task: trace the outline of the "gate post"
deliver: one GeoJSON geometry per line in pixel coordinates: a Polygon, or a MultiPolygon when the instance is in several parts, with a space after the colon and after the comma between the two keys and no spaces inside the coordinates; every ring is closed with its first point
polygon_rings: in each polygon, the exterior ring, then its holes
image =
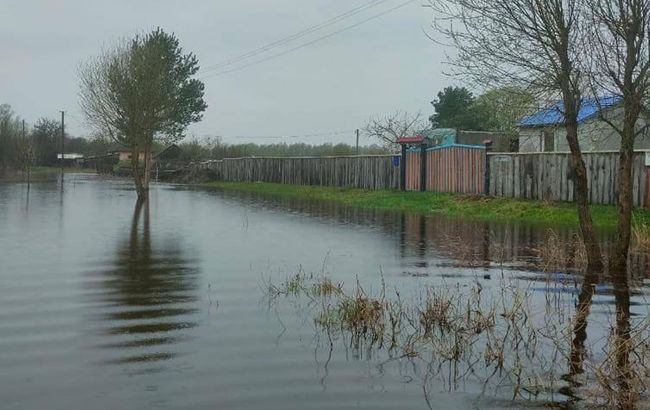
{"type": "Polygon", "coordinates": [[[406,144],[402,144],[401,147],[400,170],[400,189],[403,191],[407,190],[406,189],[406,167],[407,153],[406,144]]]}
{"type": "Polygon", "coordinates": [[[427,163],[426,148],[427,148],[426,144],[422,143],[421,145],[420,152],[420,191],[425,193],[426,189],[426,185],[427,163]]]}
{"type": "Polygon", "coordinates": [[[643,207],[647,209],[650,208],[650,152],[646,152],[644,156],[644,163],[643,172],[645,177],[646,185],[646,189],[643,207]]]}
{"type": "Polygon", "coordinates": [[[490,163],[488,154],[492,149],[492,140],[484,140],[485,150],[485,154],[484,177],[484,190],[483,194],[487,196],[490,191],[490,163]]]}

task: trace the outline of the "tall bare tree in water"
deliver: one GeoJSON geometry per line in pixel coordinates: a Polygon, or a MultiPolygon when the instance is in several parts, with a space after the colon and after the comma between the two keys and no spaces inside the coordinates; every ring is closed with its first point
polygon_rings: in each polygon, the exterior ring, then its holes
{"type": "Polygon", "coordinates": [[[461,75],[484,86],[518,86],[542,99],[557,98],[561,99],[567,140],[571,153],[576,201],[581,231],[581,236],[587,250],[589,271],[602,270],[602,260],[600,246],[596,237],[589,205],[587,173],[578,138],[578,114],[583,96],[588,87],[589,82],[581,65],[585,50],[583,46],[584,34],[586,29],[585,0],[432,0],[429,4],[435,14],[433,27],[443,34],[455,48],[456,52],[450,59],[454,74],[461,75]]]}
{"type": "Polygon", "coordinates": [[[88,122],[98,130],[132,151],[132,167],[138,198],[146,199],[148,195],[152,155],[152,147],[154,140],[169,142],[181,139],[185,128],[191,123],[199,121],[207,106],[203,99],[204,84],[193,77],[199,69],[197,58],[192,53],[184,54],[177,38],[159,28],[147,34],[140,35],[113,48],[106,50],[98,57],[89,61],[80,68],[80,104],[88,122]]]}
{"type": "Polygon", "coordinates": [[[650,90],[650,16],[650,0],[588,0],[592,31],[589,37],[593,60],[591,77],[596,91],[619,97],[622,103],[623,111],[622,120],[617,120],[601,114],[601,119],[608,123],[620,137],[618,194],[618,237],[611,259],[612,272],[625,275],[630,242],[633,201],[633,171],[634,147],[636,138],[646,130],[648,119],[644,106],[650,90]]]}

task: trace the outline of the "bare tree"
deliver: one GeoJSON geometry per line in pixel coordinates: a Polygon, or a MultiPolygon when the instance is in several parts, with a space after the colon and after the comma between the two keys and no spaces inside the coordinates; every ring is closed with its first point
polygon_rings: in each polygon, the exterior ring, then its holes
{"type": "Polygon", "coordinates": [[[18,154],[17,149],[20,136],[21,119],[14,112],[10,105],[6,104],[0,104],[0,171],[5,171],[9,168],[14,168],[19,164],[16,164],[18,154]]]}
{"type": "Polygon", "coordinates": [[[384,116],[371,117],[366,125],[362,129],[363,134],[368,138],[377,140],[383,145],[393,150],[397,145],[397,139],[404,137],[410,137],[427,128],[427,123],[420,112],[413,114],[403,111],[398,111],[393,114],[384,116]]]}
{"type": "Polygon", "coordinates": [[[567,141],[571,152],[575,193],[582,238],[587,250],[589,272],[603,269],[600,247],[596,237],[589,205],[587,174],[578,138],[578,114],[584,92],[588,89],[588,82],[581,64],[584,52],[583,41],[586,28],[585,0],[431,0],[429,4],[435,13],[434,28],[445,36],[455,48],[457,54],[449,58],[454,74],[461,75],[483,86],[517,86],[536,95],[540,100],[552,98],[562,100],[557,106],[563,115],[567,141]]]}
{"type": "Polygon", "coordinates": [[[640,124],[640,119],[645,116],[644,102],[650,90],[650,47],[648,38],[650,27],[650,0],[588,0],[592,31],[589,37],[592,53],[591,76],[595,93],[603,93],[620,99],[623,107],[622,116],[608,116],[604,110],[600,110],[600,118],[611,126],[620,137],[618,194],[618,235],[615,248],[610,261],[613,272],[625,275],[630,242],[633,201],[633,185],[632,174],[635,140],[647,128],[647,117],[644,124],[640,124]]]}
{"type": "Polygon", "coordinates": [[[184,54],[176,37],[157,29],[143,36],[138,36],[114,48],[104,51],[101,55],[82,66],[80,70],[80,104],[87,120],[98,131],[110,136],[115,141],[131,149],[132,166],[138,198],[147,199],[151,170],[152,147],[154,140],[168,142],[180,140],[186,127],[191,123],[201,120],[201,114],[207,106],[203,99],[204,84],[193,77],[199,69],[197,58],[192,54],[184,54]]]}
{"type": "Polygon", "coordinates": [[[16,147],[16,161],[19,169],[25,173],[27,178],[27,183],[30,184],[31,180],[31,171],[36,159],[35,148],[33,141],[29,138],[25,137],[21,137],[17,142],[16,147]]]}

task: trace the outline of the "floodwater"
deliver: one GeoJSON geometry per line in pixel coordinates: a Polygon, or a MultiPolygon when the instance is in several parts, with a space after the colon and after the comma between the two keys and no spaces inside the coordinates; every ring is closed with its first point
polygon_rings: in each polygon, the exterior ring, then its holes
{"type": "MultiPolygon", "coordinates": [[[[511,401],[508,393],[495,396],[482,392],[480,380],[449,384],[417,376],[423,373],[409,359],[389,360],[383,352],[360,354],[342,343],[324,343],[310,316],[297,301],[271,305],[265,298],[264,282],[281,280],[300,271],[323,274],[351,286],[358,281],[369,291],[377,290],[382,282],[406,297],[425,287],[477,283],[489,288],[497,277],[512,277],[543,297],[550,276],[539,271],[538,249],[549,233],[546,228],[485,223],[345,208],[331,203],[303,202],[169,185],[153,186],[149,203],[138,208],[130,182],[69,173],[62,186],[58,181],[31,184],[0,184],[0,393],[2,409],[344,409],[494,408],[547,405],[542,401],[511,401]]],[[[627,318],[646,315],[650,290],[646,258],[635,257],[631,274],[623,289],[596,277],[588,293],[580,292],[581,277],[564,295],[570,304],[591,304],[589,326],[580,328],[579,337],[593,338],[599,323],[611,323],[617,312],[626,311],[627,318]]],[[[568,400],[572,395],[558,386],[554,401],[568,400]]],[[[568,364],[559,361],[558,373],[570,371],[568,364]]],[[[563,238],[572,232],[560,231],[563,238]]]]}

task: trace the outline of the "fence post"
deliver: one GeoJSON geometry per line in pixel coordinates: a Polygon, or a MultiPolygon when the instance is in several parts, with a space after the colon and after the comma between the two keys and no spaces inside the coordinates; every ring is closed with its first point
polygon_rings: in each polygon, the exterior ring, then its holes
{"type": "Polygon", "coordinates": [[[646,152],[644,155],[644,164],[643,171],[645,178],[646,187],[645,192],[645,196],[643,205],[646,209],[650,207],[650,152],[646,152]]]}
{"type": "Polygon", "coordinates": [[[401,147],[400,170],[400,189],[403,191],[407,190],[406,189],[406,165],[407,151],[406,144],[402,144],[401,147]]]}
{"type": "Polygon", "coordinates": [[[426,181],[427,165],[426,146],[423,142],[421,145],[420,154],[420,189],[421,193],[426,191],[426,181]]]}
{"type": "Polygon", "coordinates": [[[489,195],[490,191],[490,163],[488,154],[492,149],[492,140],[484,140],[485,150],[485,155],[484,178],[484,195],[489,195]]]}

